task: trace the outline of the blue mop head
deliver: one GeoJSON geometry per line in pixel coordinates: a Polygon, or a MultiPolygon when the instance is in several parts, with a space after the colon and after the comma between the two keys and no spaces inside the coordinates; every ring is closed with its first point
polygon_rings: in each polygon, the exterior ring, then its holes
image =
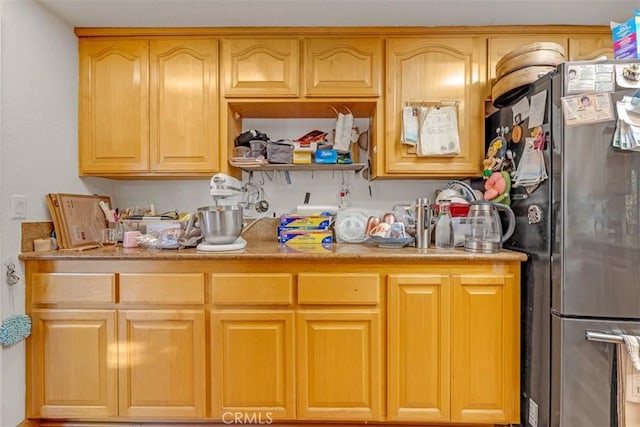
{"type": "Polygon", "coordinates": [[[0,343],[4,346],[10,346],[18,342],[27,337],[31,334],[31,320],[28,315],[21,314],[13,315],[4,320],[0,326],[0,343]]]}

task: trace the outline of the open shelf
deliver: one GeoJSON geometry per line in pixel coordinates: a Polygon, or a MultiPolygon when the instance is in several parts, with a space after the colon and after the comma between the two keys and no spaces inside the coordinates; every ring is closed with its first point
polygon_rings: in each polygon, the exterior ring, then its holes
{"type": "Polygon", "coordinates": [[[320,164],[313,163],[309,164],[272,164],[260,166],[235,166],[239,169],[246,172],[257,171],[322,171],[345,170],[355,171],[356,172],[361,170],[366,166],[362,163],[344,164],[320,164]]]}
{"type": "Polygon", "coordinates": [[[328,118],[337,119],[337,111],[344,113],[350,110],[353,114],[354,118],[369,118],[375,113],[377,106],[376,100],[342,100],[310,99],[302,101],[285,99],[286,100],[234,100],[228,102],[228,106],[234,117],[241,118],[328,118]]]}

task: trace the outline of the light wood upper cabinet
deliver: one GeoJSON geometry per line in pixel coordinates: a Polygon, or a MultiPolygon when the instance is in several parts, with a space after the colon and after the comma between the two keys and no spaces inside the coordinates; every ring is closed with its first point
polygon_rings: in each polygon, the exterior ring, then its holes
{"type": "Polygon", "coordinates": [[[217,40],[213,38],[141,39],[79,38],[80,69],[79,148],[79,175],[114,176],[207,176],[219,170],[218,57],[217,40]]]}
{"type": "Polygon", "coordinates": [[[286,38],[226,38],[222,40],[222,54],[221,58],[222,68],[223,96],[228,97],[297,97],[300,93],[300,41],[296,36],[286,38]]]}
{"type": "Polygon", "coordinates": [[[612,38],[610,34],[599,36],[585,36],[581,37],[577,36],[569,38],[569,51],[568,60],[574,61],[585,60],[591,60],[603,57],[610,59],[614,58],[612,38]]]}
{"type": "Polygon", "coordinates": [[[305,62],[305,96],[321,96],[346,97],[353,96],[381,96],[381,85],[383,45],[382,39],[334,38],[310,38],[304,40],[305,62]]]}
{"type": "Polygon", "coordinates": [[[149,85],[148,40],[85,39],[81,38],[79,42],[80,87],[79,110],[79,158],[80,174],[105,173],[126,173],[147,172],[149,165],[149,85]]]}
{"type": "Polygon", "coordinates": [[[484,119],[483,100],[486,82],[486,39],[481,37],[433,37],[419,38],[388,38],[387,44],[386,111],[386,137],[384,147],[375,153],[378,175],[389,177],[432,177],[477,176],[481,174],[484,139],[484,119]],[[460,151],[458,155],[421,157],[411,153],[407,145],[401,144],[402,108],[408,103],[435,102],[452,101],[457,102],[457,116],[460,151]]]}
{"type": "Polygon", "coordinates": [[[218,60],[217,40],[213,39],[190,40],[152,40],[150,46],[150,119],[150,150],[151,170],[165,172],[210,172],[218,169],[218,60]]]}
{"type": "Polygon", "coordinates": [[[601,26],[526,26],[496,27],[484,26],[457,31],[455,27],[414,28],[380,27],[283,28],[268,32],[260,28],[76,29],[79,40],[79,175],[121,178],[207,178],[218,171],[240,176],[241,171],[227,163],[233,148],[233,139],[244,130],[243,119],[334,119],[334,110],[352,110],[356,118],[370,120],[370,176],[375,179],[480,177],[482,169],[485,104],[489,102],[496,64],[501,57],[521,45],[543,41],[558,42],[567,52],[567,60],[583,60],[613,55],[609,29],[601,26]],[[409,103],[456,101],[460,148],[458,155],[416,156],[414,147],[401,144],[402,107],[409,103]]]}
{"type": "Polygon", "coordinates": [[[450,306],[451,305],[449,276],[436,274],[393,274],[388,276],[388,419],[395,421],[450,421],[450,306]]]}
{"type": "Polygon", "coordinates": [[[506,273],[502,274],[465,274],[452,276],[452,324],[451,328],[452,344],[452,397],[451,420],[460,423],[513,423],[519,420],[519,403],[513,390],[517,387],[519,379],[519,304],[519,276],[506,273]]]}

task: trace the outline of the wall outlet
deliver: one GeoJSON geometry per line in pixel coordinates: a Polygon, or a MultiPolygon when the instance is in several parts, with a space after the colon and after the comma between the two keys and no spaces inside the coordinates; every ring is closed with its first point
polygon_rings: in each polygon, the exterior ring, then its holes
{"type": "Polygon", "coordinates": [[[27,196],[23,195],[11,195],[11,201],[10,205],[11,211],[11,219],[25,219],[27,216],[27,196]]]}

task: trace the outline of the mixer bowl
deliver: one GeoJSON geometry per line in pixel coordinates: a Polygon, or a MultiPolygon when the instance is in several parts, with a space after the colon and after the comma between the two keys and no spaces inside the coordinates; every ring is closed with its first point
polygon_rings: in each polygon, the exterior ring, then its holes
{"type": "Polygon", "coordinates": [[[239,238],[243,229],[243,214],[242,207],[238,206],[210,206],[198,208],[198,216],[200,227],[206,243],[213,244],[227,244],[232,243],[239,238]]]}

